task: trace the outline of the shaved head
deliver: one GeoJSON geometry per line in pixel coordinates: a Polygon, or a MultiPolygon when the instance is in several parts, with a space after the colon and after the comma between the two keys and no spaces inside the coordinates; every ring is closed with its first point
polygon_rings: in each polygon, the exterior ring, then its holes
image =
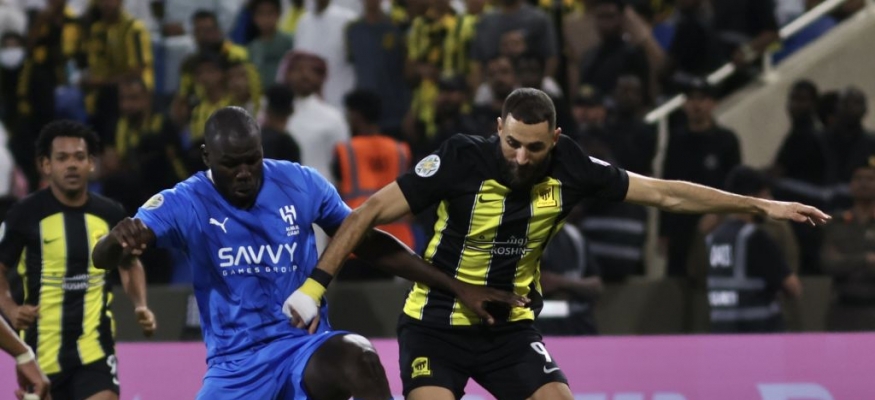
{"type": "Polygon", "coordinates": [[[212,114],[207,121],[205,127],[205,143],[203,151],[204,162],[209,167],[216,188],[230,203],[239,208],[249,208],[254,202],[263,182],[263,151],[259,127],[253,117],[241,107],[225,107],[212,114]]]}

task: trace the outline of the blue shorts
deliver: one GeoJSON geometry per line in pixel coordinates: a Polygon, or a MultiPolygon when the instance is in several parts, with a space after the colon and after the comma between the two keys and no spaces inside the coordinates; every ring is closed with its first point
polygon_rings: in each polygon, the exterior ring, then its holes
{"type": "Polygon", "coordinates": [[[203,385],[197,396],[197,400],[273,399],[282,400],[307,400],[308,396],[303,387],[304,371],[311,356],[325,341],[336,335],[349,333],[344,331],[328,331],[315,334],[276,340],[245,357],[228,361],[224,360],[210,364],[203,380],[203,385]]]}

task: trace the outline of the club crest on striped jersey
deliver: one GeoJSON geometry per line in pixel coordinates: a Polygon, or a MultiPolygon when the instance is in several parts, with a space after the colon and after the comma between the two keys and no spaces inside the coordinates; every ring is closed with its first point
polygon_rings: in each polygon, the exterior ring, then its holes
{"type": "Polygon", "coordinates": [[[429,155],[421,160],[415,167],[415,172],[418,176],[423,177],[430,177],[434,175],[440,168],[441,160],[438,155],[429,155]]]}

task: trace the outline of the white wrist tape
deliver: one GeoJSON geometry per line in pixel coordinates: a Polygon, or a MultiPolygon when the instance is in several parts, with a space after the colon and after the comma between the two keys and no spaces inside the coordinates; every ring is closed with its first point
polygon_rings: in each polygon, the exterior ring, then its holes
{"type": "Polygon", "coordinates": [[[319,312],[319,308],[314,299],[297,289],[293,294],[288,297],[284,303],[283,308],[283,312],[288,318],[292,319],[292,309],[300,316],[304,323],[309,324],[318,313],[319,312]]]}
{"type": "Polygon", "coordinates": [[[16,365],[20,365],[28,363],[35,360],[35,355],[30,347],[27,347],[27,351],[17,356],[16,357],[16,365]]]}

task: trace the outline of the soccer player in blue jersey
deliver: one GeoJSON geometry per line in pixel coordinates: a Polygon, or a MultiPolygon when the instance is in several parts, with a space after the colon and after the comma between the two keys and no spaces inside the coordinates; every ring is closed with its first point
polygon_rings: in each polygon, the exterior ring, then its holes
{"type": "MultiPolygon", "coordinates": [[[[308,399],[327,400],[355,398],[371,400],[385,400],[391,397],[384,370],[371,344],[364,337],[330,329],[325,302],[308,307],[325,292],[331,276],[312,273],[318,258],[312,224],[317,224],[331,236],[350,212],[331,184],[312,169],[284,161],[264,160],[259,130],[253,118],[239,107],[226,107],[211,115],[206,124],[203,158],[209,169],[149,199],[132,219],[121,221],[93,250],[94,265],[103,268],[117,265],[120,258],[141,253],[148,245],[184,250],[193,269],[194,287],[201,316],[203,335],[208,351],[208,369],[198,399],[308,399]],[[313,321],[302,329],[291,323],[290,319],[313,321]]],[[[523,297],[464,284],[434,269],[389,235],[374,230],[356,250],[359,257],[407,279],[424,280],[455,295],[490,320],[484,304],[494,302],[516,305],[526,302],[523,297]]]]}

